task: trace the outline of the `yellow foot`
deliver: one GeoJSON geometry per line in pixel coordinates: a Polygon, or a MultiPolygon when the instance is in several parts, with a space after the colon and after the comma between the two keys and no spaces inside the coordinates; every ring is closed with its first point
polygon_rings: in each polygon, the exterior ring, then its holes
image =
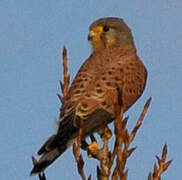
{"type": "Polygon", "coordinates": [[[88,147],[88,151],[87,151],[89,159],[90,158],[91,158],[95,155],[93,154],[97,154],[95,153],[99,151],[99,145],[97,141],[93,141],[88,147]]]}

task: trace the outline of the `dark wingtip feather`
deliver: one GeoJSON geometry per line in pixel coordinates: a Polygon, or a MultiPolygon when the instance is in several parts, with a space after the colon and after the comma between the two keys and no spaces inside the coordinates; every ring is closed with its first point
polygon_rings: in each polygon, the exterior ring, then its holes
{"type": "Polygon", "coordinates": [[[42,146],[37,153],[39,155],[44,154],[42,153],[48,152],[54,149],[55,148],[56,138],[55,140],[56,136],[57,135],[52,135],[52,136],[48,138],[48,139],[42,146]]]}
{"type": "Polygon", "coordinates": [[[65,145],[61,147],[61,149],[56,148],[48,152],[45,152],[41,157],[39,160],[40,161],[34,161],[34,166],[31,172],[30,171],[30,176],[33,176],[38,174],[45,170],[48,166],[54,162],[66,149],[66,145],[65,145]]]}
{"type": "Polygon", "coordinates": [[[30,171],[30,176],[33,176],[38,174],[42,172],[50,163],[49,161],[43,161],[43,162],[35,164],[31,172],[30,171]]]}

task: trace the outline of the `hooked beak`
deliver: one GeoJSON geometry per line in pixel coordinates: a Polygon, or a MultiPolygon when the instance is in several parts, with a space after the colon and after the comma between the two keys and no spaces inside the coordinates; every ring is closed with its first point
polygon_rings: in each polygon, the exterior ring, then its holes
{"type": "Polygon", "coordinates": [[[88,39],[89,41],[92,40],[93,37],[96,36],[100,35],[103,31],[103,27],[102,26],[98,26],[93,28],[92,28],[89,33],[88,35],[88,39]]]}
{"type": "Polygon", "coordinates": [[[92,36],[93,37],[89,32],[88,37],[88,41],[92,40],[92,36]]]}

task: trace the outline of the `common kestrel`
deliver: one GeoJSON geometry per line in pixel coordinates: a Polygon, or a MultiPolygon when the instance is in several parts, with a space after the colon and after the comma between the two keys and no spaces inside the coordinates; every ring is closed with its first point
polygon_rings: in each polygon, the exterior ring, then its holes
{"type": "Polygon", "coordinates": [[[64,152],[74,141],[78,135],[78,128],[77,123],[79,119],[83,119],[83,138],[84,138],[104,127],[116,118],[116,111],[118,103],[118,88],[122,93],[122,108],[124,112],[127,111],[130,106],[133,105],[143,92],[146,84],[147,72],[144,65],[137,55],[136,49],[130,29],[121,18],[111,17],[108,17],[99,19],[92,23],[89,29],[89,33],[88,40],[90,41],[93,50],[91,54],[81,67],[72,83],[67,96],[61,108],[58,129],[55,135],[51,136],[40,149],[37,154],[41,156],[39,160],[34,166],[31,175],[37,174],[44,170],[64,152]]]}

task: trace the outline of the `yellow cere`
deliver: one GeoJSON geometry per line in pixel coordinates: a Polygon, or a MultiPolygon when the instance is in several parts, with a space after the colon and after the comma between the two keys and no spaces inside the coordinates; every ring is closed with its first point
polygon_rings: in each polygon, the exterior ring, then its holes
{"type": "Polygon", "coordinates": [[[93,36],[99,34],[97,33],[102,33],[103,31],[103,26],[99,26],[95,27],[90,30],[90,34],[93,36]]]}

